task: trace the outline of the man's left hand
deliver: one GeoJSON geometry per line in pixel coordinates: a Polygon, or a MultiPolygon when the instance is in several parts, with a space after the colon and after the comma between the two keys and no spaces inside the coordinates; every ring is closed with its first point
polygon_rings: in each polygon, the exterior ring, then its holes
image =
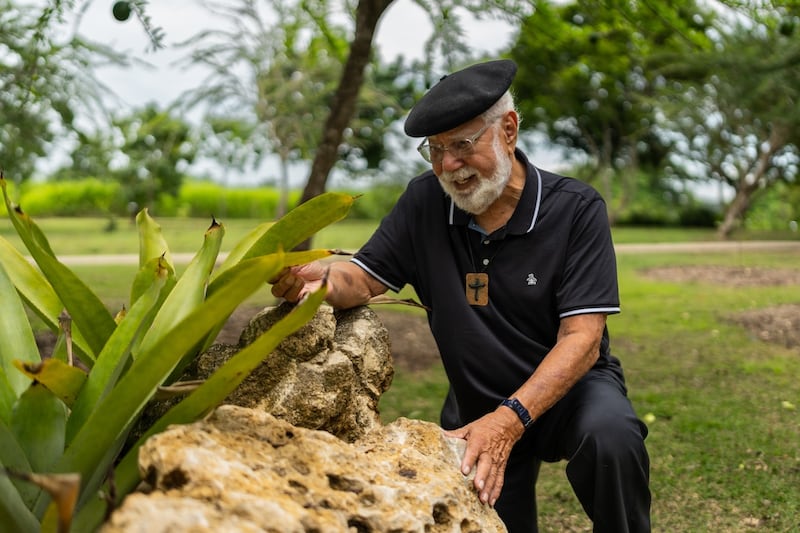
{"type": "Polygon", "coordinates": [[[504,481],[505,468],[512,448],[524,433],[524,427],[514,412],[505,407],[488,414],[461,428],[444,432],[448,436],[467,440],[466,450],[461,465],[461,471],[466,477],[476,466],[476,472],[473,482],[481,502],[494,505],[500,494],[504,481]]]}

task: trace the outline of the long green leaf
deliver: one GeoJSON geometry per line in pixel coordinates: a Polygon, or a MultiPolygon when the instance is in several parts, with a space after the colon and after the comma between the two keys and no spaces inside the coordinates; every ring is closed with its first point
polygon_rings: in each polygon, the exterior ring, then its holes
{"type": "MultiPolygon", "coordinates": [[[[357,197],[341,193],[328,192],[318,196],[296,207],[269,227],[264,229],[263,234],[245,251],[237,250],[238,259],[245,259],[273,253],[280,251],[289,251],[312,236],[321,229],[345,217],[357,197]]],[[[223,273],[232,263],[233,258],[223,263],[217,274],[223,273]]]]}
{"type": "MultiPolygon", "coordinates": [[[[288,314],[252,343],[241,350],[220,368],[202,385],[164,415],[144,434],[138,440],[116,467],[114,481],[120,495],[126,494],[133,490],[140,480],[138,468],[138,449],[152,435],[166,429],[169,425],[190,423],[202,417],[222,402],[277,346],[286,337],[296,331],[311,319],[324,299],[325,291],[324,287],[311,295],[288,314]]],[[[88,503],[77,516],[75,524],[81,530],[93,530],[99,525],[103,515],[103,506],[99,501],[88,503]]]]}
{"type": "Polygon", "coordinates": [[[163,256],[170,267],[174,270],[174,264],[171,257],[168,244],[163,235],[161,228],[149,214],[146,208],[138,213],[136,219],[139,236],[139,265],[142,267],[154,258],[163,256]]]}
{"type": "Polygon", "coordinates": [[[138,348],[139,351],[146,351],[172,329],[179,322],[200,305],[204,300],[209,276],[216,262],[224,233],[224,228],[214,220],[205,234],[203,245],[184,271],[160,308],[151,326],[147,332],[138,348]]]}
{"type": "MultiPolygon", "coordinates": [[[[328,257],[334,253],[330,250],[317,249],[313,250],[298,252],[292,252],[285,254],[284,267],[297,265],[328,257]]],[[[220,290],[224,290],[226,285],[232,278],[231,273],[235,273],[235,270],[228,270],[212,281],[208,288],[208,294],[210,295],[220,290]]],[[[225,323],[223,320],[218,326],[209,333],[200,351],[206,350],[213,342],[222,328],[224,327],[225,323]]]]}
{"type": "Polygon", "coordinates": [[[211,275],[213,280],[218,274],[236,264],[243,259],[248,250],[259,240],[274,223],[274,221],[269,221],[260,224],[254,228],[243,237],[236,243],[218,269],[211,275]]]}
{"type": "Polygon", "coordinates": [[[38,226],[24,213],[20,207],[13,205],[7,191],[7,185],[5,180],[0,172],[0,189],[1,187],[7,212],[18,234],[23,242],[29,250],[33,247],[38,248],[52,257],[56,256],[45,236],[38,226]]]}
{"type": "MultiPolygon", "coordinates": [[[[34,237],[42,233],[32,220],[21,211],[10,210],[9,215],[21,239],[62,302],[72,318],[73,322],[84,335],[91,351],[87,355],[90,359],[86,364],[92,364],[95,358],[115,327],[113,318],[100,299],[69,269],[55,258],[48,245],[42,246],[43,237],[34,237]]],[[[7,205],[11,204],[6,196],[7,205]]]]}
{"type": "Polygon", "coordinates": [[[148,323],[148,317],[154,314],[161,291],[167,281],[168,271],[159,268],[151,269],[151,285],[133,305],[122,320],[99,355],[96,363],[92,369],[86,382],[74,404],[67,425],[66,441],[68,446],[74,436],[87,420],[99,400],[107,394],[115,385],[128,359],[131,344],[144,325],[148,323]]]}
{"type": "MultiPolygon", "coordinates": [[[[306,251],[290,252],[284,254],[284,267],[299,265],[305,264],[309,262],[329,257],[335,253],[331,250],[323,249],[315,249],[306,251]]],[[[236,270],[228,270],[221,274],[211,282],[208,288],[208,294],[209,296],[221,290],[224,291],[228,283],[235,279],[237,275],[236,270]]]]}
{"type": "Polygon", "coordinates": [[[8,424],[10,421],[11,413],[13,405],[17,398],[16,394],[12,387],[9,383],[2,365],[0,365],[0,422],[8,424]]]}
{"type": "MultiPolygon", "coordinates": [[[[0,463],[6,467],[22,472],[29,472],[32,470],[25,453],[11,431],[9,426],[4,423],[0,422],[0,463]]],[[[16,487],[26,506],[30,508],[40,492],[37,487],[29,483],[19,480],[12,480],[12,484],[16,487]]]]}
{"type": "Polygon", "coordinates": [[[252,343],[241,350],[215,372],[199,387],[162,417],[149,431],[151,435],[165,429],[168,425],[188,423],[204,416],[221,403],[266,357],[270,355],[283,339],[295,332],[310,320],[324,300],[325,287],[313,293],[287,315],[260,336],[252,343]]]}
{"type": "Polygon", "coordinates": [[[283,258],[280,253],[244,261],[235,267],[238,274],[225,290],[212,295],[205,302],[173,328],[173,332],[157,340],[151,350],[143,351],[110,393],[100,401],[84,425],[79,431],[55,468],[55,472],[79,472],[84,479],[89,479],[94,471],[105,466],[101,464],[104,452],[128,429],[158,387],[169,374],[182,355],[190,348],[198,343],[217,324],[221,317],[225,317],[243,301],[283,267],[283,258]]]}
{"type": "Polygon", "coordinates": [[[17,359],[31,363],[39,362],[40,358],[37,346],[23,304],[4,267],[0,264],[0,318],[0,364],[3,369],[7,381],[14,392],[15,397],[19,397],[28,387],[31,380],[13,366],[13,361],[17,359]]]}
{"type": "Polygon", "coordinates": [[[34,381],[24,393],[18,399],[12,412],[11,423],[11,430],[16,440],[25,452],[33,471],[40,472],[45,472],[53,466],[64,450],[66,421],[68,412],[63,402],[44,386],[34,381]]]}
{"type": "MultiPolygon", "coordinates": [[[[40,271],[30,264],[26,258],[4,238],[0,237],[0,262],[25,303],[55,334],[59,329],[57,318],[64,308],[64,306],[50,284],[40,271]]],[[[81,356],[91,351],[78,327],[73,326],[72,331],[73,347],[80,358],[84,360],[88,359],[81,356]]]]}

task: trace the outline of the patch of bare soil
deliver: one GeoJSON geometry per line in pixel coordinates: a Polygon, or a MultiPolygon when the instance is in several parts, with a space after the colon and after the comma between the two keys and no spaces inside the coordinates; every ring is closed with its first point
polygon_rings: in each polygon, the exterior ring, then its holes
{"type": "Polygon", "coordinates": [[[762,341],[780,344],[789,348],[800,347],[800,304],[786,304],[765,309],[749,311],[737,314],[731,318],[750,331],[762,341]]]}
{"type": "MultiPolygon", "coordinates": [[[[800,286],[800,270],[790,269],[776,269],[752,267],[696,266],[673,266],[647,269],[645,275],[662,280],[686,283],[691,282],[718,284],[733,287],[756,286],[800,286]]],[[[766,342],[777,343],[790,348],[800,347],[800,303],[796,304],[787,304],[739,313],[729,317],[732,321],[746,328],[758,338],[766,342]]]]}
{"type": "Polygon", "coordinates": [[[773,286],[800,285],[800,270],[788,269],[774,269],[754,267],[735,267],[708,265],[685,265],[679,266],[656,267],[644,270],[645,275],[662,280],[686,283],[691,282],[718,284],[735,287],[750,286],[773,286]]]}

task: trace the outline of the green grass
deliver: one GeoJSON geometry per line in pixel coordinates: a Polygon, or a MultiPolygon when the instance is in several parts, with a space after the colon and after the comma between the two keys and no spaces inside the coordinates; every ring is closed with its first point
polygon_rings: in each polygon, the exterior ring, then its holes
{"type": "MultiPolygon", "coordinates": [[[[117,219],[113,231],[108,231],[109,220],[101,218],[36,218],[35,222],[48,238],[54,251],[59,255],[138,254],[138,233],[135,225],[126,220],[117,219]]],[[[211,223],[211,219],[185,218],[155,218],[173,253],[187,253],[196,252],[202,244],[204,233],[211,223]]],[[[320,231],[313,242],[314,247],[352,250],[363,244],[376,226],[377,222],[344,220],[320,231]]],[[[264,220],[252,219],[219,220],[225,228],[222,250],[229,251],[240,239],[264,220]]],[[[20,250],[25,250],[9,219],[4,217],[0,221],[0,235],[20,250]]]]}
{"type": "MultiPolygon", "coordinates": [[[[735,532],[747,530],[796,531],[800,526],[800,366],[800,350],[764,343],[728,319],[733,313],[787,303],[800,303],[800,287],[728,287],[721,285],[670,282],[645,276],[645,268],[670,265],[707,265],[752,266],[798,269],[800,253],[739,251],[727,254],[618,254],[622,313],[609,318],[613,352],[623,360],[632,402],[640,416],[654,415],[647,441],[652,463],[653,531],[696,532],[735,532]],[[799,407],[790,410],[784,401],[799,407]]],[[[104,219],[37,219],[59,254],[137,253],[136,232],[122,221],[114,233],[103,232],[104,219]]],[[[436,421],[447,384],[440,365],[419,373],[397,371],[392,387],[381,400],[383,420],[404,416],[436,421]]],[[[543,465],[538,488],[541,532],[591,530],[565,478],[564,463],[543,465]]],[[[109,303],[125,302],[135,266],[80,267],[73,269],[109,303]]],[[[209,220],[158,219],[174,252],[196,252],[209,220]]],[[[376,224],[345,221],[322,231],[314,246],[354,249],[364,242],[376,224]]],[[[711,231],[625,229],[614,230],[615,242],[671,242],[716,239],[711,231]]],[[[227,249],[259,220],[226,222],[227,235],[222,249],[227,249]]],[[[14,233],[7,220],[0,220],[0,234],[7,238],[14,233]]],[[[270,302],[267,289],[252,299],[262,305],[270,302]]]]}

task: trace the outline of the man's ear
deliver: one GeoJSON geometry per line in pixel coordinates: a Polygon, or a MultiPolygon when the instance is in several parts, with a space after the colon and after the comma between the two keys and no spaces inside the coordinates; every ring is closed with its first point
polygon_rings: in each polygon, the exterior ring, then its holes
{"type": "Polygon", "coordinates": [[[503,119],[502,125],[506,143],[514,145],[516,143],[518,132],[518,126],[519,122],[517,113],[514,111],[509,111],[503,119]]]}

